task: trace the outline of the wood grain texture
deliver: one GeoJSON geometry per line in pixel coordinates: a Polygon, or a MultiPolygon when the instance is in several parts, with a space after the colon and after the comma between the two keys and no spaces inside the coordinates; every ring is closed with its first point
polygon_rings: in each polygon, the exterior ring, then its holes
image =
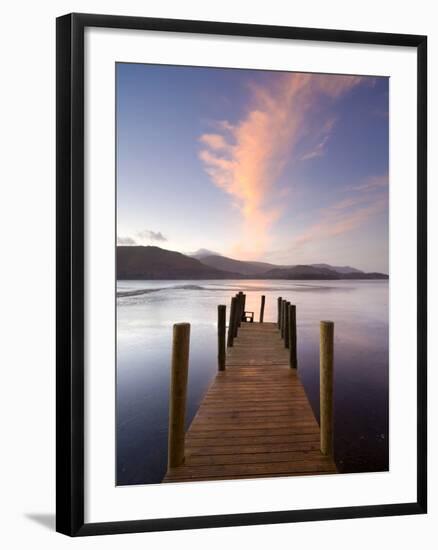
{"type": "Polygon", "coordinates": [[[297,368],[297,343],[296,320],[296,306],[290,303],[289,310],[289,359],[291,368],[297,368]]]}
{"type": "Polygon", "coordinates": [[[217,324],[218,334],[218,371],[225,371],[226,361],[226,305],[218,305],[218,320],[217,324]]]}
{"type": "Polygon", "coordinates": [[[334,346],[334,323],[330,321],[320,321],[320,400],[321,444],[321,452],[325,455],[332,455],[333,451],[333,368],[334,346]]]}
{"type": "Polygon", "coordinates": [[[261,323],[263,323],[264,319],[265,300],[265,296],[263,294],[261,297],[261,303],[259,321],[261,323]]]}
{"type": "Polygon", "coordinates": [[[187,389],[190,337],[190,324],[186,323],[180,323],[173,326],[173,339],[172,354],[171,377],[169,404],[168,463],[168,469],[172,468],[184,463],[185,435],[184,431],[187,389]]]}
{"type": "Polygon", "coordinates": [[[235,330],[236,319],[237,299],[236,297],[233,297],[231,301],[230,313],[229,322],[227,342],[227,347],[231,347],[233,346],[235,330]]]}
{"type": "Polygon", "coordinates": [[[285,347],[276,323],[242,323],[233,346],[227,350],[226,371],[218,372],[203,400],[186,434],[184,464],[169,469],[163,482],[174,482],[325,474],[336,473],[336,466],[331,458],[322,454],[320,450],[320,431],[296,369],[290,369],[289,352],[285,347]]]}

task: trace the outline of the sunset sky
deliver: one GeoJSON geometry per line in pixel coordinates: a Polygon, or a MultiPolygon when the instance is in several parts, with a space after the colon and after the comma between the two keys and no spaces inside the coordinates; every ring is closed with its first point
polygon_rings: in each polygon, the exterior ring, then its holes
{"type": "Polygon", "coordinates": [[[335,265],[349,265],[368,271],[388,272],[388,79],[384,78],[226,69],[197,68],[135,64],[117,64],[117,231],[119,244],[155,245],[185,253],[204,248],[232,258],[265,261],[280,264],[328,263],[335,265]]]}

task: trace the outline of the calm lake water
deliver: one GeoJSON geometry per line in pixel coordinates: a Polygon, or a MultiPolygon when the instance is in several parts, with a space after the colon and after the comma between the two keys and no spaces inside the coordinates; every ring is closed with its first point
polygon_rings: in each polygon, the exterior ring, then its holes
{"type": "Polygon", "coordinates": [[[227,318],[231,297],[240,290],[246,293],[246,310],[255,311],[257,321],[261,294],[266,296],[265,321],[277,321],[277,297],[281,296],[297,306],[298,370],[316,416],[319,420],[319,320],[335,321],[335,459],[341,473],[388,470],[388,281],[332,281],[210,280],[206,281],[117,281],[117,485],[160,483],[166,471],[167,451],[168,397],[172,332],[172,324],[179,322],[191,322],[191,337],[187,421],[188,426],[217,370],[217,342],[216,321],[218,304],[227,304],[227,318]]]}

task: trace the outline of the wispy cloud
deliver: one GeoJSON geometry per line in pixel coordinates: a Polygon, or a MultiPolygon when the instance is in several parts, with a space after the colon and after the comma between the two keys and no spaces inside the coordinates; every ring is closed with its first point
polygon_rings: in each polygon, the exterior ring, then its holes
{"type": "MultiPolygon", "coordinates": [[[[282,193],[276,193],[275,185],[297,143],[309,130],[308,118],[318,104],[320,97],[336,99],[361,83],[363,78],[358,76],[295,74],[279,74],[269,86],[251,85],[251,97],[246,115],[235,124],[225,121],[216,122],[217,133],[204,134],[199,138],[202,145],[199,155],[209,176],[216,185],[232,196],[236,205],[242,216],[242,234],[235,251],[250,257],[256,257],[263,253],[269,243],[269,229],[282,213],[280,198],[282,193]]],[[[328,124],[326,131],[313,152],[313,157],[322,154],[332,127],[327,119],[322,126],[328,124]]],[[[312,158],[310,151],[307,158],[312,158]]]]}
{"type": "Polygon", "coordinates": [[[310,243],[319,243],[325,240],[345,234],[357,228],[374,216],[388,208],[388,174],[369,178],[360,184],[348,188],[352,195],[340,201],[335,202],[328,207],[320,210],[317,221],[293,239],[291,250],[295,252],[310,243]]]}
{"type": "Polygon", "coordinates": [[[157,232],[150,230],[145,229],[136,233],[135,237],[129,236],[125,236],[117,237],[117,245],[124,246],[132,246],[152,241],[161,242],[166,242],[167,238],[159,231],[157,232]]]}
{"type": "Polygon", "coordinates": [[[159,231],[157,232],[150,230],[145,229],[137,233],[137,235],[140,239],[148,241],[166,242],[168,239],[159,231]]]}
{"type": "Polygon", "coordinates": [[[211,149],[216,150],[223,150],[228,148],[227,142],[223,136],[218,134],[205,134],[200,137],[200,141],[211,149]]]}
{"type": "Polygon", "coordinates": [[[302,155],[299,160],[305,161],[315,158],[324,156],[326,154],[327,144],[334,128],[335,120],[334,118],[330,118],[321,126],[320,130],[315,132],[316,138],[317,139],[316,144],[314,147],[302,155]]]}
{"type": "Polygon", "coordinates": [[[322,140],[315,146],[315,148],[302,155],[299,160],[303,160],[303,161],[312,159],[318,157],[320,157],[324,155],[326,151],[326,145],[329,138],[328,134],[327,136],[324,136],[322,140]]]}
{"type": "Polygon", "coordinates": [[[355,191],[359,191],[368,192],[376,190],[380,188],[386,188],[388,185],[388,175],[382,175],[376,176],[371,177],[357,185],[349,188],[349,190],[355,191]]]}
{"type": "Polygon", "coordinates": [[[117,245],[122,246],[132,246],[137,244],[135,240],[133,238],[129,237],[117,237],[117,245]]]}

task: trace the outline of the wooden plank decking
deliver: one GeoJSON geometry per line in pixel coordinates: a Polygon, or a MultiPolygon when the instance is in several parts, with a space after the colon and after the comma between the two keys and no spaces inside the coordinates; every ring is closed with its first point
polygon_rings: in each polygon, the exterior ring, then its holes
{"type": "Polygon", "coordinates": [[[242,323],[233,347],[227,349],[226,368],[225,372],[218,372],[186,434],[184,464],[168,470],[163,482],[173,482],[248,478],[336,473],[336,467],[332,459],[320,453],[320,430],[295,369],[289,367],[288,354],[275,323],[242,323]]]}

